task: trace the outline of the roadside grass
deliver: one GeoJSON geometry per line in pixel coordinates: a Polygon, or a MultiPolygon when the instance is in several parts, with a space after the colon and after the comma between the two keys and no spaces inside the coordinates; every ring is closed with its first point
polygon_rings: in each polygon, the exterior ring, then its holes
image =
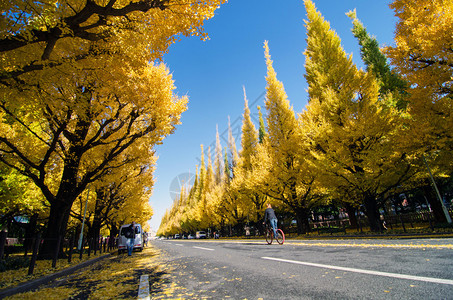
{"type": "Polygon", "coordinates": [[[146,248],[141,252],[134,252],[132,256],[127,256],[127,254],[115,254],[92,265],[77,271],[73,274],[61,279],[58,279],[48,284],[43,286],[37,290],[18,294],[5,298],[6,299],[128,299],[137,298],[138,288],[140,276],[144,274],[150,275],[150,281],[155,282],[159,282],[162,276],[166,275],[166,271],[160,266],[158,261],[159,251],[152,248],[146,248]]]}

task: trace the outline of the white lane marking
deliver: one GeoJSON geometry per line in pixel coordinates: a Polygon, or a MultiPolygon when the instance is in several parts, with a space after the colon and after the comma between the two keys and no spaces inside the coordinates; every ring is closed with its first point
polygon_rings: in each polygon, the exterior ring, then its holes
{"type": "Polygon", "coordinates": [[[139,286],[138,297],[137,299],[143,299],[150,300],[149,289],[149,276],[147,275],[141,275],[140,278],[140,282],[139,286]]]}
{"type": "Polygon", "coordinates": [[[336,266],[321,264],[306,262],[290,260],[277,258],[267,257],[260,257],[263,259],[278,261],[283,262],[303,265],[322,268],[332,269],[358,273],[373,275],[389,277],[403,279],[420,281],[443,284],[453,285],[453,280],[437,278],[426,277],[409,275],[394,273],[385,272],[368,270],[352,268],[336,266]]]}
{"type": "Polygon", "coordinates": [[[203,250],[214,251],[214,249],[201,247],[193,246],[193,248],[195,248],[203,250]]]}
{"type": "Polygon", "coordinates": [[[173,244],[179,246],[184,246],[181,244],[173,244]]]}

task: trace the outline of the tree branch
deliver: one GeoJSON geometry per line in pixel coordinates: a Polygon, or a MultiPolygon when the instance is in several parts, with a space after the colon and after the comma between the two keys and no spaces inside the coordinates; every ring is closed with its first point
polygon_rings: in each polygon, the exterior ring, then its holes
{"type": "Polygon", "coordinates": [[[51,41],[55,42],[64,37],[77,37],[90,40],[97,40],[105,38],[105,33],[94,34],[87,31],[89,29],[98,28],[104,24],[102,21],[98,22],[96,26],[80,27],[81,25],[94,15],[98,15],[101,20],[110,16],[115,17],[125,16],[130,13],[135,12],[147,12],[152,9],[158,9],[163,10],[167,9],[170,0],[144,0],[137,2],[131,2],[123,7],[116,9],[113,7],[117,0],[110,0],[106,6],[101,6],[97,4],[92,0],[88,0],[84,8],[74,15],[69,17],[64,18],[53,27],[47,30],[31,30],[30,32],[22,33],[0,39],[0,52],[4,52],[18,49],[27,45],[43,42],[48,43],[43,55],[44,60],[48,58],[53,48],[51,41]],[[72,31],[64,33],[63,28],[68,28],[72,31]]]}

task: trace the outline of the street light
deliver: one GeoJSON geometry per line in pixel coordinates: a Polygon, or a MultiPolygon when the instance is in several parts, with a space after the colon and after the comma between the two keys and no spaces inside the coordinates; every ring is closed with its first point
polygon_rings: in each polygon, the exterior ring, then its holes
{"type": "Polygon", "coordinates": [[[87,205],[88,200],[90,191],[89,186],[88,188],[86,200],[84,211],[83,221],[78,243],[78,250],[80,251],[82,249],[83,233],[85,219],[86,215],[87,205]]]}
{"type": "Polygon", "coordinates": [[[426,160],[424,155],[422,153],[422,157],[424,162],[426,166],[431,179],[436,192],[436,194],[440,202],[444,213],[446,218],[447,222],[451,224],[452,222],[451,218],[448,211],[443,202],[442,198],[435,182],[428,164],[426,160]]]}

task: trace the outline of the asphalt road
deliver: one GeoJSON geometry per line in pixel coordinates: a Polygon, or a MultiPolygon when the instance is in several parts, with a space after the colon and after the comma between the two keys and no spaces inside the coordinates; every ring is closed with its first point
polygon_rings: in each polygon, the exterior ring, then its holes
{"type": "Polygon", "coordinates": [[[453,239],[423,239],[421,240],[330,240],[288,241],[283,245],[267,245],[264,240],[157,240],[152,242],[153,246],[162,250],[162,260],[168,268],[168,286],[172,287],[170,292],[151,288],[151,297],[158,299],[180,297],[186,299],[453,299],[453,239]]]}

